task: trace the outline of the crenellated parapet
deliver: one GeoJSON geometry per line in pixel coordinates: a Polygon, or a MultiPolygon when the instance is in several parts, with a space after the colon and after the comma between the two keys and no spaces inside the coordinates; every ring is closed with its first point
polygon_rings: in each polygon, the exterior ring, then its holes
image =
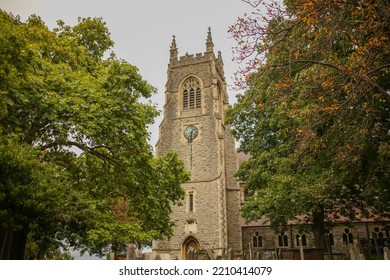
{"type": "Polygon", "coordinates": [[[186,53],[186,54],[182,56],[178,56],[178,50],[175,36],[173,36],[170,51],[170,62],[168,68],[183,67],[189,65],[193,65],[199,63],[204,63],[211,62],[215,63],[217,70],[224,77],[224,72],[223,68],[224,66],[221,53],[219,50],[217,57],[214,53],[214,47],[211,34],[211,29],[209,28],[207,37],[206,42],[206,51],[203,53],[190,54],[186,53]]]}

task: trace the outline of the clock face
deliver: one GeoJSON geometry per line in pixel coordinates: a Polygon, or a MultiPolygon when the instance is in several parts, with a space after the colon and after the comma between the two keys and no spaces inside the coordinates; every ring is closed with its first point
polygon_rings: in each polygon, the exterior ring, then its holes
{"type": "Polygon", "coordinates": [[[197,136],[198,134],[198,130],[196,126],[191,125],[187,127],[186,127],[184,131],[184,134],[185,138],[189,140],[190,141],[194,140],[197,136]]]}

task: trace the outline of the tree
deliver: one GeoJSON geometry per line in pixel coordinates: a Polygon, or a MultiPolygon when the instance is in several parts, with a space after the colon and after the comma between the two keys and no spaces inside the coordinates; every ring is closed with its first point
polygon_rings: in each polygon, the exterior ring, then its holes
{"type": "MultiPolygon", "coordinates": [[[[250,198],[241,211],[248,220],[258,219],[263,215],[268,216],[275,227],[280,228],[290,219],[297,219],[312,224],[317,247],[324,248],[325,221],[330,224],[341,216],[347,217],[351,220],[364,216],[379,217],[390,213],[390,167],[385,163],[390,161],[390,109],[389,8],[385,1],[317,1],[291,0],[281,5],[272,2],[264,5],[266,13],[257,10],[252,14],[239,19],[230,29],[238,44],[236,51],[238,60],[247,64],[238,74],[237,85],[248,85],[247,91],[239,97],[238,102],[229,112],[229,121],[233,124],[235,136],[241,141],[241,150],[251,155],[250,159],[239,168],[238,176],[245,181],[250,198]]],[[[251,4],[259,9],[262,1],[251,4]]]]}
{"type": "Polygon", "coordinates": [[[159,113],[150,101],[140,102],[141,98],[148,100],[156,90],[143,79],[136,67],[110,53],[113,43],[105,23],[99,18],[80,19],[77,25],[71,27],[59,20],[57,28],[51,31],[38,16],[32,16],[25,22],[0,10],[0,24],[2,28],[0,39],[0,232],[1,259],[23,259],[25,250],[25,244],[28,239],[37,246],[36,256],[30,254],[29,258],[45,258],[49,251],[56,252],[59,246],[69,246],[95,253],[104,254],[106,249],[116,244],[148,241],[152,239],[170,235],[172,223],[169,219],[170,205],[179,201],[184,196],[180,185],[188,179],[188,173],[176,155],[169,154],[161,158],[154,158],[149,142],[147,127],[159,113]]]}

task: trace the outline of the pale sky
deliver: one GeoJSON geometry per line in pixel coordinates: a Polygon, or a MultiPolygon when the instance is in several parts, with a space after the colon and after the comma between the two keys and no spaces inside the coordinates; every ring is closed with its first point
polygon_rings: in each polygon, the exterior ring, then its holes
{"type": "MultiPolygon", "coordinates": [[[[117,56],[138,67],[142,77],[159,90],[152,98],[153,102],[158,105],[159,111],[163,107],[167,67],[169,56],[169,49],[172,39],[172,35],[176,36],[177,47],[180,55],[204,52],[208,27],[211,27],[215,54],[220,49],[225,65],[225,74],[228,86],[232,84],[232,77],[238,66],[232,59],[232,47],[236,44],[227,31],[229,26],[235,23],[238,17],[243,16],[245,12],[252,12],[253,8],[239,0],[107,0],[0,0],[0,9],[18,16],[24,21],[32,14],[39,15],[50,29],[56,27],[56,21],[62,19],[67,25],[76,25],[78,17],[102,17],[107,24],[112,39],[115,43],[114,50],[117,56]]],[[[161,115],[150,128],[151,136],[150,144],[154,147],[158,138],[158,127],[161,121],[161,115]]],[[[235,103],[235,96],[238,92],[229,89],[230,104],[235,103]]]]}

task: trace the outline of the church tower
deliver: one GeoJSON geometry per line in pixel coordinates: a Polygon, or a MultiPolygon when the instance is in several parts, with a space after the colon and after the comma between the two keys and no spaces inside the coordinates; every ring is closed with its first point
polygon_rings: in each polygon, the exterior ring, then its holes
{"type": "Polygon", "coordinates": [[[221,54],[215,55],[211,32],[209,27],[206,43],[206,52],[178,57],[178,50],[174,36],[170,49],[170,59],[168,67],[163,118],[159,130],[159,137],[156,147],[156,155],[160,156],[169,151],[176,151],[184,162],[185,166],[191,173],[191,180],[182,186],[185,192],[185,198],[180,205],[174,205],[171,217],[175,224],[173,230],[174,234],[170,239],[155,241],[153,245],[154,252],[162,259],[196,259],[226,257],[228,254],[239,255],[241,250],[241,229],[239,221],[239,186],[233,175],[237,168],[237,162],[234,139],[225,123],[225,111],[228,105],[228,98],[221,54]]]}

